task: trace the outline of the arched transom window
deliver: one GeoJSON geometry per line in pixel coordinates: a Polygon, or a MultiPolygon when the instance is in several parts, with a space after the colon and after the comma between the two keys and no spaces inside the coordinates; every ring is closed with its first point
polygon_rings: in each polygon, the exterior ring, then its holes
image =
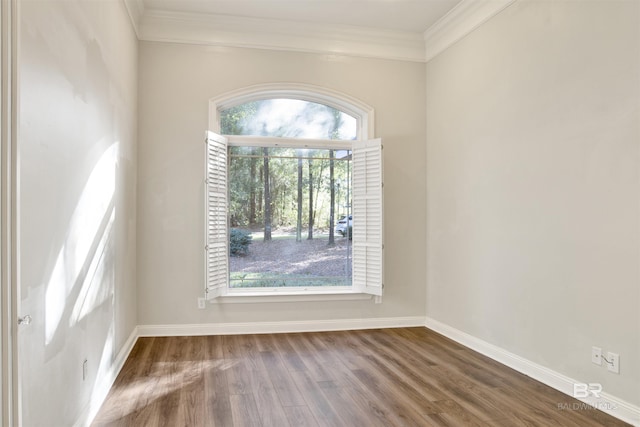
{"type": "Polygon", "coordinates": [[[222,135],[243,135],[277,137],[309,139],[350,140],[357,140],[357,119],[347,113],[333,107],[314,102],[297,99],[275,98],[247,102],[240,105],[228,108],[220,112],[220,126],[222,135]]]}

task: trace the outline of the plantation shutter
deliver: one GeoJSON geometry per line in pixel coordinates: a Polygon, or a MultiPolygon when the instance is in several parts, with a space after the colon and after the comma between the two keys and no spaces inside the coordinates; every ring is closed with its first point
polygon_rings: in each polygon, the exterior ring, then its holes
{"type": "Polygon", "coordinates": [[[206,298],[210,300],[225,294],[228,287],[228,244],[227,207],[227,139],[211,132],[207,132],[206,139],[205,174],[205,215],[206,229],[205,256],[206,298]]]}
{"type": "Polygon", "coordinates": [[[383,230],[382,177],[382,139],[367,141],[353,141],[353,178],[352,188],[353,240],[352,244],[353,258],[353,277],[352,282],[355,291],[381,296],[383,288],[383,230]]]}

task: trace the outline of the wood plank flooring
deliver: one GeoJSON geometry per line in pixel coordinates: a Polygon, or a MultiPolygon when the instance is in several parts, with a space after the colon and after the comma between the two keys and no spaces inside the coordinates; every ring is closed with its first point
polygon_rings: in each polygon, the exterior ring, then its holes
{"type": "Polygon", "coordinates": [[[288,334],[144,338],[138,340],[94,422],[94,426],[219,426],[225,427],[380,426],[570,426],[579,427],[628,425],[620,421],[458,344],[426,328],[399,328],[395,329],[288,334]]]}

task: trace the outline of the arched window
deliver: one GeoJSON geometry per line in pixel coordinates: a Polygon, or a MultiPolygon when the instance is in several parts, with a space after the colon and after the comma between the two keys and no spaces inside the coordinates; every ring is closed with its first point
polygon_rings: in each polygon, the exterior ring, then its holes
{"type": "Polygon", "coordinates": [[[366,140],[374,137],[374,109],[361,101],[346,94],[321,87],[303,84],[291,83],[257,85],[244,88],[224,94],[209,101],[209,129],[215,133],[226,135],[253,135],[249,133],[227,133],[223,127],[222,117],[225,113],[241,105],[255,102],[259,104],[265,101],[282,100],[290,100],[305,101],[309,104],[315,104],[335,110],[355,120],[355,137],[344,139],[366,140]]]}
{"type": "Polygon", "coordinates": [[[357,119],[349,114],[332,107],[319,103],[296,99],[284,98],[274,98],[248,102],[220,111],[220,119],[221,135],[242,135],[310,139],[347,140],[348,141],[357,139],[357,119]]]}
{"type": "Polygon", "coordinates": [[[267,85],[241,90],[210,101],[211,128],[223,135],[210,134],[208,138],[206,166],[206,240],[207,297],[212,298],[223,295],[269,294],[332,293],[368,293],[382,295],[382,161],[380,140],[366,141],[372,128],[373,110],[356,100],[327,90],[298,85],[277,86],[267,85]]]}

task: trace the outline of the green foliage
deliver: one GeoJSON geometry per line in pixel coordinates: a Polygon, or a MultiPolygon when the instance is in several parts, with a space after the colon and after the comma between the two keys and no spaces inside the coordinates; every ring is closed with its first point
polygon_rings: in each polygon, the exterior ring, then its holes
{"type": "Polygon", "coordinates": [[[230,231],[230,254],[233,256],[246,255],[248,252],[249,246],[252,242],[252,236],[250,232],[243,230],[232,228],[230,231]]]}
{"type": "MultiPolygon", "coordinates": [[[[324,138],[340,140],[346,140],[355,139],[355,134],[349,135],[344,134],[345,117],[351,123],[355,118],[330,106],[312,102],[292,99],[267,99],[249,102],[222,110],[220,114],[221,132],[225,135],[255,135],[296,138],[300,137],[313,138],[324,138]]],[[[346,132],[350,134],[353,130],[347,127],[346,132]]]]}
{"type": "Polygon", "coordinates": [[[246,126],[253,121],[258,109],[258,102],[254,101],[227,109],[221,112],[221,133],[225,135],[241,135],[246,134],[245,129],[246,126]]]}

